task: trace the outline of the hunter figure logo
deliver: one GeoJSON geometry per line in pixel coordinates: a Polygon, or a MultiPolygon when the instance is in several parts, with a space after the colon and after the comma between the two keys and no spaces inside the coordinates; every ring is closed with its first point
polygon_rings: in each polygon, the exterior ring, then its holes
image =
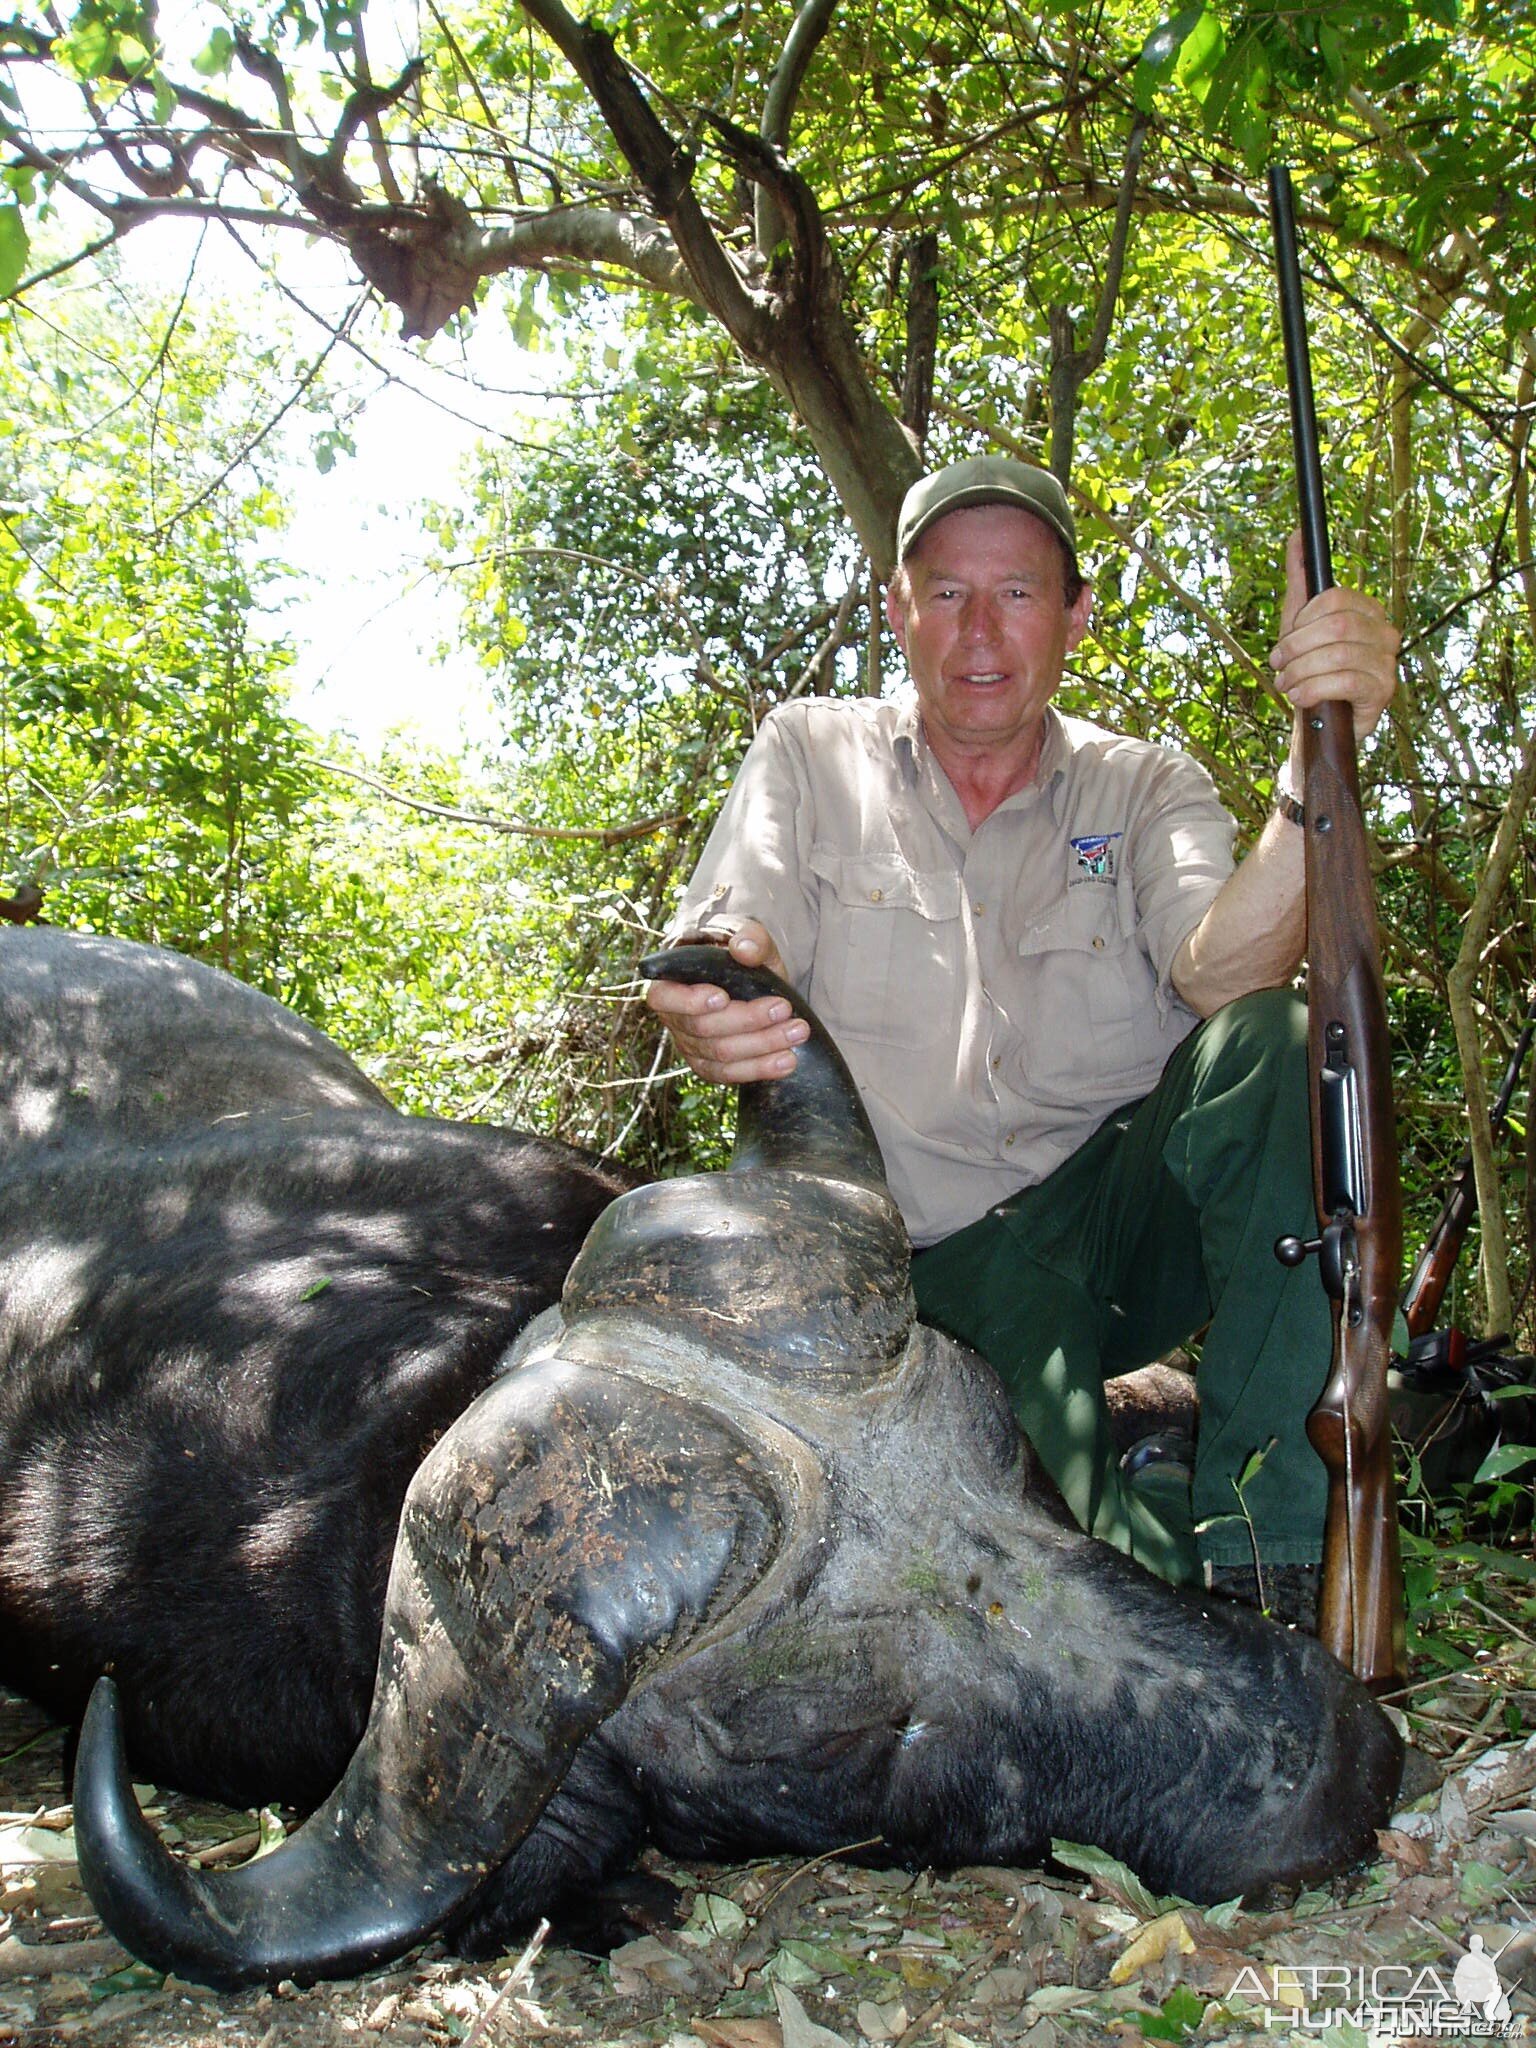
{"type": "Polygon", "coordinates": [[[1511,2017],[1511,2008],[1496,1966],[1497,1958],[1488,1956],[1483,1936],[1475,1932],[1469,1936],[1467,1951],[1457,1964],[1453,1976],[1453,1991],[1466,2009],[1479,2013],[1486,2023],[1507,2023],[1511,2017]]]}
{"type": "Polygon", "coordinates": [[[1075,881],[1114,882],[1117,872],[1118,844],[1124,834],[1120,832],[1073,837],[1069,842],[1075,856],[1076,874],[1071,878],[1075,881]]]}
{"type": "Polygon", "coordinates": [[[1426,1965],[1300,1965],[1244,1966],[1226,1996],[1252,1999],[1264,2007],[1264,2028],[1317,2036],[1347,2027],[1377,2040],[1500,2041],[1527,2037],[1527,2021],[1514,2015],[1497,1966],[1504,1949],[1489,1954],[1483,1935],[1473,1932],[1454,1967],[1426,1965]]]}

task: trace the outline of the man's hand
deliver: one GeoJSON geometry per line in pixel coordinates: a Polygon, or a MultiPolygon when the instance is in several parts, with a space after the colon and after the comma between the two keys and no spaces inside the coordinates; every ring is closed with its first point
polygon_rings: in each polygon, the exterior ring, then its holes
{"type": "MultiPolygon", "coordinates": [[[[727,1085],[778,1078],[792,1072],[796,1063],[794,1048],[810,1037],[810,1026],[794,1015],[783,997],[767,996],[748,1001],[732,1000],[721,990],[707,984],[690,985],[660,979],[651,983],[645,999],[666,1025],[683,1059],[702,1080],[727,1085]]],[[[750,920],[729,940],[728,951],[742,965],[763,966],[783,977],[786,970],[773,940],[762,924],[750,920]]]]}
{"type": "Polygon", "coordinates": [[[1357,741],[1374,731],[1396,689],[1399,634],[1378,602],[1363,593],[1338,586],[1307,600],[1301,534],[1292,534],[1286,557],[1286,585],[1280,637],[1269,657],[1277,690],[1297,714],[1325,700],[1342,700],[1351,704],[1357,741]]]}

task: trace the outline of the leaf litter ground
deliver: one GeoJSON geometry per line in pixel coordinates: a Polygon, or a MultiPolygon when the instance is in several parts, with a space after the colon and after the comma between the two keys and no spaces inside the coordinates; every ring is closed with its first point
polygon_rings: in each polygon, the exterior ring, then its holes
{"type": "MultiPolygon", "coordinates": [[[[1355,2008],[1375,1990],[1432,1997],[1478,1935],[1510,1994],[1512,2028],[1536,2025],[1536,1756],[1536,1643],[1527,1632],[1529,1583],[1501,1597],[1499,1573],[1483,1562],[1441,1575],[1434,1610],[1420,1616],[1418,1671],[1407,1699],[1420,1793],[1381,1837],[1379,1859],[1340,1882],[1266,1910],[1198,1910],[1150,1897],[1120,1865],[1066,1848],[1072,1868],[908,1873],[837,1860],[685,1868],[646,1858],[683,1893],[684,1924],[648,1932],[601,1959],[547,1941],[488,1965],[463,1963],[434,1945],[355,1982],[222,1996],[144,1971],[101,1930],[78,1883],[62,1785],[63,1738],[33,1706],[0,1693],[0,2044],[29,2048],[295,2048],[378,2040],[400,2048],[496,2048],[514,2042],[660,2044],[665,2048],[966,2048],[970,2045],[1317,2040],[1338,2048],[1374,2037],[1324,2008],[1355,2008]]],[[[157,1822],[180,1852],[210,1863],[239,1860],[256,1846],[259,1818],[140,1787],[157,1822]]],[[[1377,2040],[1425,2038],[1395,2006],[1377,2040]]],[[[1489,2037],[1441,2030],[1440,2041],[1489,2037]]]]}

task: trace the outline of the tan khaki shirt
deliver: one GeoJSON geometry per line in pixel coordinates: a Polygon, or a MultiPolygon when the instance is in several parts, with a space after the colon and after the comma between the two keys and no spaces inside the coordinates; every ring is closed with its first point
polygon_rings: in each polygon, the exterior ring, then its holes
{"type": "Polygon", "coordinates": [[[705,929],[729,932],[755,917],[773,934],[793,980],[832,1032],[858,1081],[914,1244],[929,1244],[975,1220],[991,1205],[1048,1175],[1118,1107],[1147,1093],[1196,1019],[1168,984],[1173,958],[1232,871],[1233,826],[1205,772],[1185,755],[1049,712],[1039,777],[971,830],[956,792],[926,744],[914,702],[815,699],[778,708],[750,747],[671,928],[674,935],[705,929]]]}

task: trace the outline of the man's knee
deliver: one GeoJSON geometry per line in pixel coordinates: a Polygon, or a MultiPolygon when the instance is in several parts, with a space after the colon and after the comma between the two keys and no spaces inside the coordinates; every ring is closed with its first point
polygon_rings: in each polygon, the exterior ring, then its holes
{"type": "Polygon", "coordinates": [[[1163,1160],[1200,1210],[1219,1185],[1244,1199],[1289,1209],[1310,1180],[1306,1007],[1287,990],[1265,990],[1232,1003],[1204,1023],[1180,1051],[1189,1061],[1176,1078],[1178,1109],[1163,1150],[1163,1160]]]}
{"type": "Polygon", "coordinates": [[[1192,1051],[1196,1066],[1195,1099],[1209,1099],[1237,1091],[1251,1102],[1266,1097],[1294,1108],[1305,1101],[1308,1030],[1306,1005],[1289,989],[1266,989],[1236,1000],[1205,1021],[1196,1033],[1192,1051]]]}

